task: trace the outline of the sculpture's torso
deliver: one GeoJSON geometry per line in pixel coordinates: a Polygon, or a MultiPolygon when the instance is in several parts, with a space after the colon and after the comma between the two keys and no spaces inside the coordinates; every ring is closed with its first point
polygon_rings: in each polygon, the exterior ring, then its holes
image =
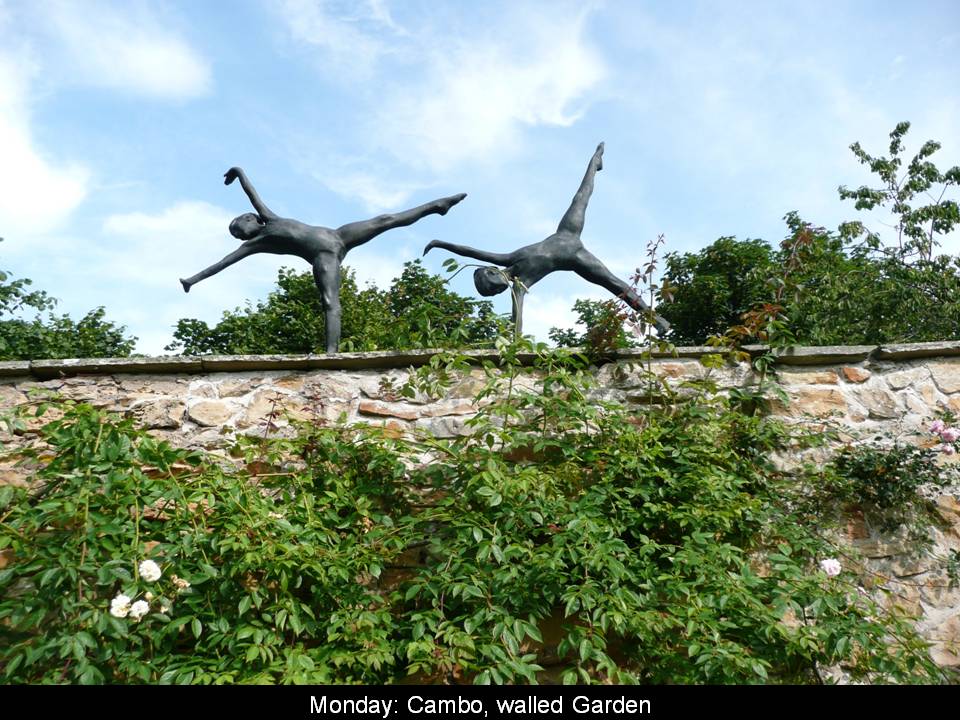
{"type": "Polygon", "coordinates": [[[266,220],[262,232],[247,242],[255,243],[259,251],[274,254],[288,254],[298,256],[313,264],[318,257],[325,254],[334,256],[341,262],[346,253],[345,245],[334,230],[318,226],[312,226],[289,218],[273,218],[266,220]]]}
{"type": "Polygon", "coordinates": [[[578,254],[584,250],[580,237],[568,232],[558,232],[542,241],[519,249],[515,254],[519,257],[505,269],[510,275],[517,278],[528,288],[550,273],[559,270],[574,270],[576,265],[575,260],[578,254]]]}

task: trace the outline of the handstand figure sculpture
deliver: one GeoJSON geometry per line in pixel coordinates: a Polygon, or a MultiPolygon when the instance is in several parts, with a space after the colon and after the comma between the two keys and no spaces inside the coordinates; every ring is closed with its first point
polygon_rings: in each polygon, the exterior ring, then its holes
{"type": "MultiPolygon", "coordinates": [[[[580,238],[584,225],[586,208],[593,190],[595,173],[601,169],[604,144],[600,143],[591,159],[579,188],[555,233],[542,241],[508,253],[495,253],[437,240],[431,241],[424,250],[424,255],[433,248],[445,249],[460,255],[501,266],[503,270],[491,267],[479,267],[474,274],[474,283],[480,295],[489,296],[501,293],[511,286],[507,279],[514,281],[513,304],[513,319],[517,333],[521,333],[523,297],[529,288],[548,274],[557,271],[573,271],[589,282],[602,286],[625,301],[637,312],[650,313],[650,307],[626,282],[615,276],[591,253],[584,248],[580,238]]],[[[662,334],[670,328],[669,323],[658,315],[654,315],[654,323],[662,334]]]]}
{"type": "Polygon", "coordinates": [[[240,215],[230,223],[229,230],[234,237],[242,241],[242,245],[218,262],[189,278],[180,280],[185,292],[198,282],[216,274],[247,256],[260,253],[296,255],[310,263],[325,313],[325,330],[326,352],[337,353],[341,332],[341,308],[339,298],[341,264],[348,251],[393,228],[410,225],[430,214],[444,215],[467,195],[460,194],[436,200],[400,213],[381,215],[368,220],[346,224],[336,229],[308,225],[292,219],[279,217],[263,203],[242,169],[234,167],[225,173],[225,184],[229,185],[237,178],[256,212],[240,215]]]}

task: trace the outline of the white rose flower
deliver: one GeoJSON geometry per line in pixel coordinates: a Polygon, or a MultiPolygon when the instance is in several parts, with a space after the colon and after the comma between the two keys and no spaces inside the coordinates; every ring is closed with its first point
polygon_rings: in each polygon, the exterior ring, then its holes
{"type": "Polygon", "coordinates": [[[152,560],[143,560],[139,566],[139,574],[146,582],[153,582],[161,578],[162,572],[157,563],[152,560]]]}
{"type": "Polygon", "coordinates": [[[115,617],[120,618],[124,618],[131,612],[131,598],[123,594],[118,594],[111,602],[110,613],[115,617]]]}
{"type": "Polygon", "coordinates": [[[833,577],[839,575],[841,571],[841,565],[838,560],[831,558],[822,560],[819,564],[821,570],[829,577],[833,577]]]}
{"type": "Polygon", "coordinates": [[[133,603],[129,610],[130,617],[138,621],[150,611],[149,605],[145,600],[140,600],[133,603]]]}

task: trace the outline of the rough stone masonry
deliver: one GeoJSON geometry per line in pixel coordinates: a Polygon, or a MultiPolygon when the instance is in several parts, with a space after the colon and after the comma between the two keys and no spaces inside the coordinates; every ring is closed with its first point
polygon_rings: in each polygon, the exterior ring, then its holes
{"type": "MultiPolygon", "coordinates": [[[[441,399],[402,399],[396,392],[414,367],[428,363],[433,351],[409,351],[310,356],[235,356],[59,360],[0,363],[0,412],[37,404],[54,394],[134,417],[157,436],[178,445],[222,452],[237,433],[263,434],[271,422],[273,432],[284,432],[289,418],[337,420],[380,424],[398,434],[423,431],[445,439],[465,432],[464,421],[477,411],[471,398],[486,382],[480,368],[464,374],[441,399]]],[[[901,345],[792,348],[778,356],[777,376],[791,403],[774,407],[774,412],[797,422],[806,418],[838,427],[853,440],[885,433],[907,442],[934,443],[926,429],[939,409],[960,413],[960,342],[901,345]]],[[[945,572],[928,556],[913,556],[899,537],[882,537],[854,517],[847,527],[848,539],[866,558],[879,586],[889,589],[888,598],[915,613],[920,631],[933,643],[932,656],[940,665],[960,668],[960,589],[950,586],[945,572]]],[[[678,348],[676,357],[654,354],[652,369],[671,384],[711,376],[721,388],[745,387],[758,380],[747,363],[710,370],[698,360],[712,348],[678,348]]],[[[623,352],[597,368],[597,397],[639,403],[645,402],[640,354],[623,352]]],[[[960,548],[960,488],[952,487],[935,500],[945,525],[932,530],[939,556],[960,548]]],[[[0,453],[0,484],[29,484],[29,472],[0,453]]],[[[36,441],[34,429],[54,416],[31,420],[25,433],[0,436],[4,449],[14,449],[36,441]]],[[[470,351],[475,359],[496,357],[491,351],[470,351]]]]}

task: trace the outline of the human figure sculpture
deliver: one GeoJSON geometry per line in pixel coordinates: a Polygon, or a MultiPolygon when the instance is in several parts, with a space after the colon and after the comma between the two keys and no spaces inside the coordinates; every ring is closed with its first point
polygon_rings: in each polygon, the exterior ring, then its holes
{"type": "Polygon", "coordinates": [[[393,228],[410,225],[430,214],[444,215],[455,205],[466,197],[465,193],[439,199],[400,213],[380,215],[371,219],[347,224],[335,229],[308,225],[298,221],[278,216],[264,204],[242,169],[235,166],[225,173],[225,184],[229,185],[237,178],[256,212],[243,214],[235,218],[229,225],[230,234],[243,242],[241,246],[216,263],[187,279],[180,280],[185,292],[198,282],[212,276],[248,256],[261,253],[297,255],[310,263],[325,313],[325,340],[327,353],[337,353],[341,331],[341,308],[339,298],[341,264],[348,251],[393,228]]]}
{"type": "MultiPolygon", "coordinates": [[[[529,288],[550,273],[557,271],[573,271],[588,281],[601,286],[622,299],[636,311],[649,314],[651,308],[627,283],[614,275],[591,253],[583,245],[580,238],[584,225],[586,208],[593,191],[595,174],[602,169],[604,143],[600,143],[591,159],[579,188],[560,222],[556,233],[537,243],[522,247],[510,253],[497,253],[480,250],[439,240],[432,240],[425,248],[424,255],[434,248],[445,249],[460,255],[501,266],[503,270],[492,267],[479,267],[474,274],[474,282],[478,292],[485,297],[501,293],[513,284],[513,319],[517,333],[521,333],[523,298],[529,288]]],[[[661,333],[668,331],[670,324],[658,315],[654,315],[654,323],[661,333]]]]}

